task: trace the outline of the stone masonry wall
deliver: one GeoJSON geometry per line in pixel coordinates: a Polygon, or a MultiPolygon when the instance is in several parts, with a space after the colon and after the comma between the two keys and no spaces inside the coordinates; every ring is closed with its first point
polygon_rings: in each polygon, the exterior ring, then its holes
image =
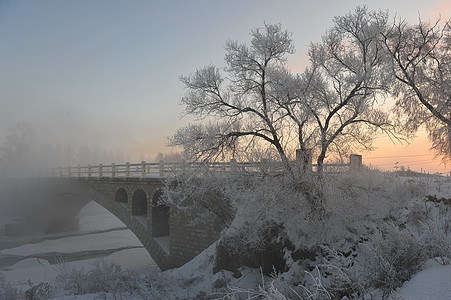
{"type": "Polygon", "coordinates": [[[172,213],[170,219],[170,252],[174,265],[182,265],[193,258],[207,248],[218,239],[223,228],[223,224],[217,221],[217,217],[207,224],[197,224],[192,220],[195,218],[184,213],[172,213]]]}
{"type": "MultiPolygon", "coordinates": [[[[213,219],[210,224],[192,225],[193,216],[171,210],[169,217],[169,235],[156,238],[152,236],[152,200],[154,196],[163,186],[163,179],[159,178],[45,178],[34,181],[35,185],[24,193],[23,197],[30,198],[39,195],[31,205],[23,212],[28,227],[36,229],[37,225],[43,227],[47,224],[38,224],[38,220],[42,221],[52,218],[68,220],[76,216],[81,208],[90,200],[95,201],[119,218],[138,238],[150,254],[153,259],[162,270],[181,266],[192,259],[218,239],[222,228],[221,224],[213,219]],[[133,195],[139,190],[144,191],[147,205],[147,215],[132,215],[133,207],[133,195]],[[127,203],[122,203],[115,200],[116,193],[121,189],[125,190],[127,195],[127,203]],[[163,245],[169,241],[169,246],[163,245]]],[[[140,196],[142,201],[143,192],[138,192],[140,196]]],[[[157,216],[154,222],[159,222],[157,216]]]]}
{"type": "Polygon", "coordinates": [[[91,198],[103,206],[119,218],[137,237],[148,251],[159,267],[163,270],[180,266],[191,260],[198,254],[208,247],[219,238],[222,228],[222,224],[214,220],[209,224],[192,226],[193,216],[189,216],[172,210],[169,217],[169,252],[166,252],[157,239],[152,236],[152,199],[156,192],[163,187],[163,183],[162,179],[155,178],[142,180],[138,178],[131,179],[125,178],[116,179],[88,180],[81,180],[78,182],[79,190],[85,193],[89,193],[91,198]],[[145,224],[142,223],[137,217],[132,215],[132,199],[134,192],[141,189],[146,193],[147,201],[147,214],[145,224]],[[125,189],[128,196],[127,204],[121,203],[114,201],[116,192],[121,188],[125,189]]]}

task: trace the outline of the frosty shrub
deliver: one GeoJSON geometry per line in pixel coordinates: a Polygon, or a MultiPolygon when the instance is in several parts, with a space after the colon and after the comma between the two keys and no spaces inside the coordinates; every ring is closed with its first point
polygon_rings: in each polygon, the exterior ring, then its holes
{"type": "Polygon", "coordinates": [[[83,267],[79,268],[74,268],[76,267],[71,268],[68,264],[63,268],[59,268],[58,274],[55,278],[55,282],[57,286],[62,288],[67,291],[72,292],[75,294],[83,294],[85,289],[84,290],[85,283],[84,285],[84,280],[86,280],[86,272],[83,267]]]}
{"type": "Polygon", "coordinates": [[[368,285],[380,288],[385,296],[389,295],[393,291],[407,281],[419,270],[421,265],[427,258],[427,252],[419,242],[408,232],[401,230],[394,223],[389,223],[383,225],[372,234],[367,242],[363,243],[360,248],[366,274],[364,275],[368,281],[368,285]]]}
{"type": "MultiPolygon", "coordinates": [[[[427,183],[425,182],[425,178],[409,178],[404,180],[402,188],[400,185],[400,193],[402,193],[406,194],[410,198],[415,197],[419,197],[424,196],[427,191],[427,183]]],[[[427,176],[426,179],[427,181],[427,176]]]]}
{"type": "Polygon", "coordinates": [[[126,296],[131,294],[138,290],[137,276],[132,272],[122,270],[120,266],[111,263],[107,263],[102,260],[97,260],[94,269],[90,271],[85,271],[84,268],[79,269],[75,268],[63,268],[62,270],[56,278],[56,283],[68,292],[78,295],[103,292],[112,294],[117,296],[121,299],[126,299],[126,296]]]}
{"type": "MultiPolygon", "coordinates": [[[[272,282],[269,286],[260,286],[256,289],[244,289],[236,287],[229,287],[229,290],[223,298],[224,299],[252,299],[275,300],[288,300],[291,298],[288,298],[275,287],[272,282]]],[[[303,299],[300,296],[299,299],[303,299]]]]}
{"type": "MultiPolygon", "coordinates": [[[[394,174],[371,169],[363,169],[365,170],[344,173],[331,177],[332,188],[331,192],[345,200],[352,201],[357,205],[357,214],[362,217],[365,216],[364,210],[359,210],[360,206],[369,213],[373,213],[375,218],[381,218],[389,216],[393,212],[395,212],[405,206],[413,197],[424,196],[424,182],[419,179],[408,179],[399,177],[394,174]]],[[[352,213],[348,210],[348,214],[352,213]]]]}
{"type": "Polygon", "coordinates": [[[429,225],[425,225],[427,234],[425,238],[425,242],[426,246],[429,251],[429,256],[437,259],[441,264],[448,265],[451,263],[451,237],[449,233],[451,229],[445,230],[433,223],[429,225]]]}
{"type": "Polygon", "coordinates": [[[287,300],[291,299],[308,300],[321,300],[332,299],[333,295],[324,287],[322,280],[322,276],[318,268],[315,268],[314,271],[310,272],[305,271],[305,274],[308,278],[308,283],[305,285],[298,285],[297,290],[291,286],[288,290],[281,290],[274,281],[278,279],[275,274],[269,285],[265,283],[265,278],[262,273],[262,283],[255,289],[244,289],[237,287],[228,287],[228,291],[223,299],[253,299],[276,300],[287,300]]]}
{"type": "Polygon", "coordinates": [[[0,299],[9,300],[14,300],[19,299],[20,291],[16,288],[12,287],[11,285],[6,279],[2,273],[0,273],[0,299]]]}
{"type": "Polygon", "coordinates": [[[209,223],[212,218],[216,218],[222,221],[226,226],[230,225],[234,212],[232,207],[230,201],[225,194],[225,189],[230,186],[236,186],[239,182],[237,176],[224,176],[215,173],[207,174],[202,174],[194,172],[180,173],[173,177],[166,178],[165,187],[160,201],[178,213],[183,213],[196,217],[191,218],[193,225],[209,223]]]}
{"type": "Polygon", "coordinates": [[[429,252],[429,256],[433,258],[437,258],[438,261],[443,264],[451,264],[451,217],[449,212],[451,200],[443,198],[439,199],[435,197],[430,196],[426,198],[429,200],[422,206],[423,214],[427,216],[421,223],[420,227],[423,231],[421,237],[429,252]]]}
{"type": "MultiPolygon", "coordinates": [[[[324,287],[322,279],[322,276],[318,268],[319,267],[315,267],[314,272],[310,272],[306,271],[305,272],[308,276],[310,280],[308,280],[309,284],[306,286],[301,286],[303,290],[303,294],[305,294],[305,299],[314,299],[312,300],[332,299],[332,294],[324,287]],[[316,277],[314,273],[318,274],[316,275],[316,277]]],[[[301,299],[304,299],[304,298],[301,297],[301,299]]]]}
{"type": "Polygon", "coordinates": [[[334,249],[332,249],[324,245],[322,248],[324,252],[324,262],[318,266],[327,274],[328,286],[328,291],[338,299],[342,299],[343,297],[356,298],[366,293],[365,283],[360,275],[362,270],[358,270],[354,265],[354,257],[349,253],[346,255],[334,249]]]}
{"type": "Polygon", "coordinates": [[[399,220],[403,222],[404,226],[412,233],[417,236],[419,241],[423,244],[428,253],[429,258],[436,258],[440,263],[445,264],[451,263],[451,216],[449,212],[451,200],[444,198],[438,198],[435,196],[427,196],[411,202],[399,220]]]}
{"type": "Polygon", "coordinates": [[[25,295],[26,299],[36,300],[45,299],[49,299],[51,296],[54,290],[53,286],[46,282],[42,282],[34,286],[30,279],[29,281],[28,279],[28,283],[30,287],[29,289],[25,291],[25,295]]]}

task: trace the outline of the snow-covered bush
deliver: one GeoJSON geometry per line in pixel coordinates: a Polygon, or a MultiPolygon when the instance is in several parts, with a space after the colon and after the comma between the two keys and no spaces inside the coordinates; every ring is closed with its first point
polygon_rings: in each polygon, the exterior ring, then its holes
{"type": "Polygon", "coordinates": [[[324,287],[322,279],[323,278],[318,268],[316,268],[311,272],[305,271],[304,274],[307,279],[306,285],[299,284],[295,287],[283,286],[281,289],[279,278],[280,274],[273,274],[269,284],[265,284],[265,277],[262,272],[262,276],[261,285],[260,283],[256,289],[248,289],[232,286],[228,286],[228,291],[222,299],[232,300],[239,299],[252,299],[275,300],[287,300],[291,299],[308,300],[319,300],[334,299],[332,294],[324,287]]]}
{"type": "Polygon", "coordinates": [[[451,264],[451,240],[450,229],[445,230],[433,224],[431,225],[426,225],[427,238],[426,239],[426,246],[430,253],[430,257],[434,257],[442,264],[447,265],[451,264]]]}
{"type": "Polygon", "coordinates": [[[50,284],[46,282],[42,282],[34,286],[30,279],[29,281],[28,279],[28,283],[30,287],[29,289],[25,291],[25,295],[26,299],[34,300],[49,299],[53,293],[54,291],[54,287],[50,284]]]}
{"type": "Polygon", "coordinates": [[[98,293],[100,292],[112,294],[119,297],[119,299],[126,299],[126,296],[138,291],[139,287],[137,277],[134,273],[126,270],[122,270],[120,266],[111,263],[107,263],[102,260],[97,260],[94,268],[90,271],[85,271],[84,268],[61,268],[59,273],[55,280],[57,286],[72,294],[80,295],[90,293],[98,293]]]}
{"type": "MultiPolygon", "coordinates": [[[[222,299],[232,300],[239,299],[251,299],[274,300],[287,300],[291,299],[287,297],[275,287],[273,283],[268,286],[260,286],[256,289],[245,289],[237,287],[229,287],[229,291],[226,294],[222,299]]],[[[300,296],[299,299],[303,299],[300,296]]]]}
{"type": "Polygon", "coordinates": [[[319,266],[327,276],[327,282],[328,291],[338,299],[342,299],[343,297],[356,298],[363,295],[367,292],[366,284],[362,277],[362,268],[357,268],[355,264],[355,257],[357,254],[350,251],[347,253],[343,253],[323,245],[324,257],[323,262],[319,266]]]}
{"type": "Polygon", "coordinates": [[[9,300],[14,300],[18,299],[21,292],[16,288],[12,287],[10,283],[7,281],[2,273],[0,273],[0,299],[9,300]]]}
{"type": "Polygon", "coordinates": [[[385,297],[412,277],[420,268],[423,262],[427,260],[427,252],[423,245],[410,233],[389,222],[375,229],[374,233],[370,236],[368,241],[364,242],[360,247],[359,251],[365,270],[365,276],[368,281],[368,285],[381,289],[385,297]]]}
{"type": "Polygon", "coordinates": [[[192,172],[182,172],[173,177],[167,177],[161,200],[162,204],[169,206],[171,210],[175,210],[179,213],[185,213],[195,217],[191,219],[193,225],[209,223],[212,218],[220,219],[227,227],[232,220],[234,212],[229,199],[225,194],[225,190],[230,186],[235,186],[240,183],[237,176],[233,176],[235,174],[228,174],[232,176],[224,176],[217,173],[200,174],[194,171],[192,172]]]}
{"type": "Polygon", "coordinates": [[[431,258],[435,258],[443,264],[451,264],[451,214],[449,213],[451,208],[451,199],[443,198],[438,198],[435,196],[428,196],[419,202],[415,202],[410,209],[407,216],[410,222],[408,223],[412,231],[417,234],[428,251],[431,258]]]}

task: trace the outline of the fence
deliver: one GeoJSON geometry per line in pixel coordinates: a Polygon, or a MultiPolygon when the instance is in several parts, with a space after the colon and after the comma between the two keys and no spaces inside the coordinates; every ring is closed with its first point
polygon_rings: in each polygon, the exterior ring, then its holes
{"type": "MultiPolygon", "coordinates": [[[[191,171],[202,172],[238,172],[254,173],[258,172],[271,173],[283,172],[285,166],[280,162],[269,161],[251,162],[237,162],[234,158],[229,162],[166,162],[162,161],[158,162],[148,162],[144,161],[132,164],[128,162],[124,164],[115,164],[103,165],[71,166],[41,170],[40,175],[54,177],[117,177],[162,177],[168,175],[191,171]]],[[[359,155],[351,155],[349,164],[323,164],[323,172],[342,172],[350,169],[360,169],[362,165],[362,157],[359,155]]],[[[309,164],[310,170],[315,171],[317,168],[317,164],[309,164]]],[[[299,162],[292,162],[293,166],[299,162]]]]}

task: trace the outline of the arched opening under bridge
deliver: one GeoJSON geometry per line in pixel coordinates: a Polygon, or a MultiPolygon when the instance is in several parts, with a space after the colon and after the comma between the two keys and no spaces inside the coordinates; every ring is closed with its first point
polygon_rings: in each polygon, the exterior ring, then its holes
{"type": "Polygon", "coordinates": [[[119,188],[116,193],[115,196],[115,201],[121,204],[126,207],[128,206],[128,195],[125,189],[123,188],[119,188]]]}
{"type": "MultiPolygon", "coordinates": [[[[139,232],[134,232],[129,225],[125,223],[116,216],[117,210],[109,210],[101,204],[95,201],[90,201],[80,210],[79,215],[81,223],[81,229],[86,236],[86,242],[83,236],[77,237],[80,241],[79,244],[74,243],[73,248],[74,253],[86,251],[90,249],[107,249],[103,246],[107,243],[110,250],[104,251],[98,253],[92,252],[93,257],[106,257],[106,259],[119,265],[124,269],[129,269],[140,272],[144,270],[160,270],[156,264],[153,257],[141,242],[139,232]],[[95,234],[96,238],[91,238],[92,234],[95,234]]],[[[66,256],[70,257],[71,253],[66,256]]]]}

